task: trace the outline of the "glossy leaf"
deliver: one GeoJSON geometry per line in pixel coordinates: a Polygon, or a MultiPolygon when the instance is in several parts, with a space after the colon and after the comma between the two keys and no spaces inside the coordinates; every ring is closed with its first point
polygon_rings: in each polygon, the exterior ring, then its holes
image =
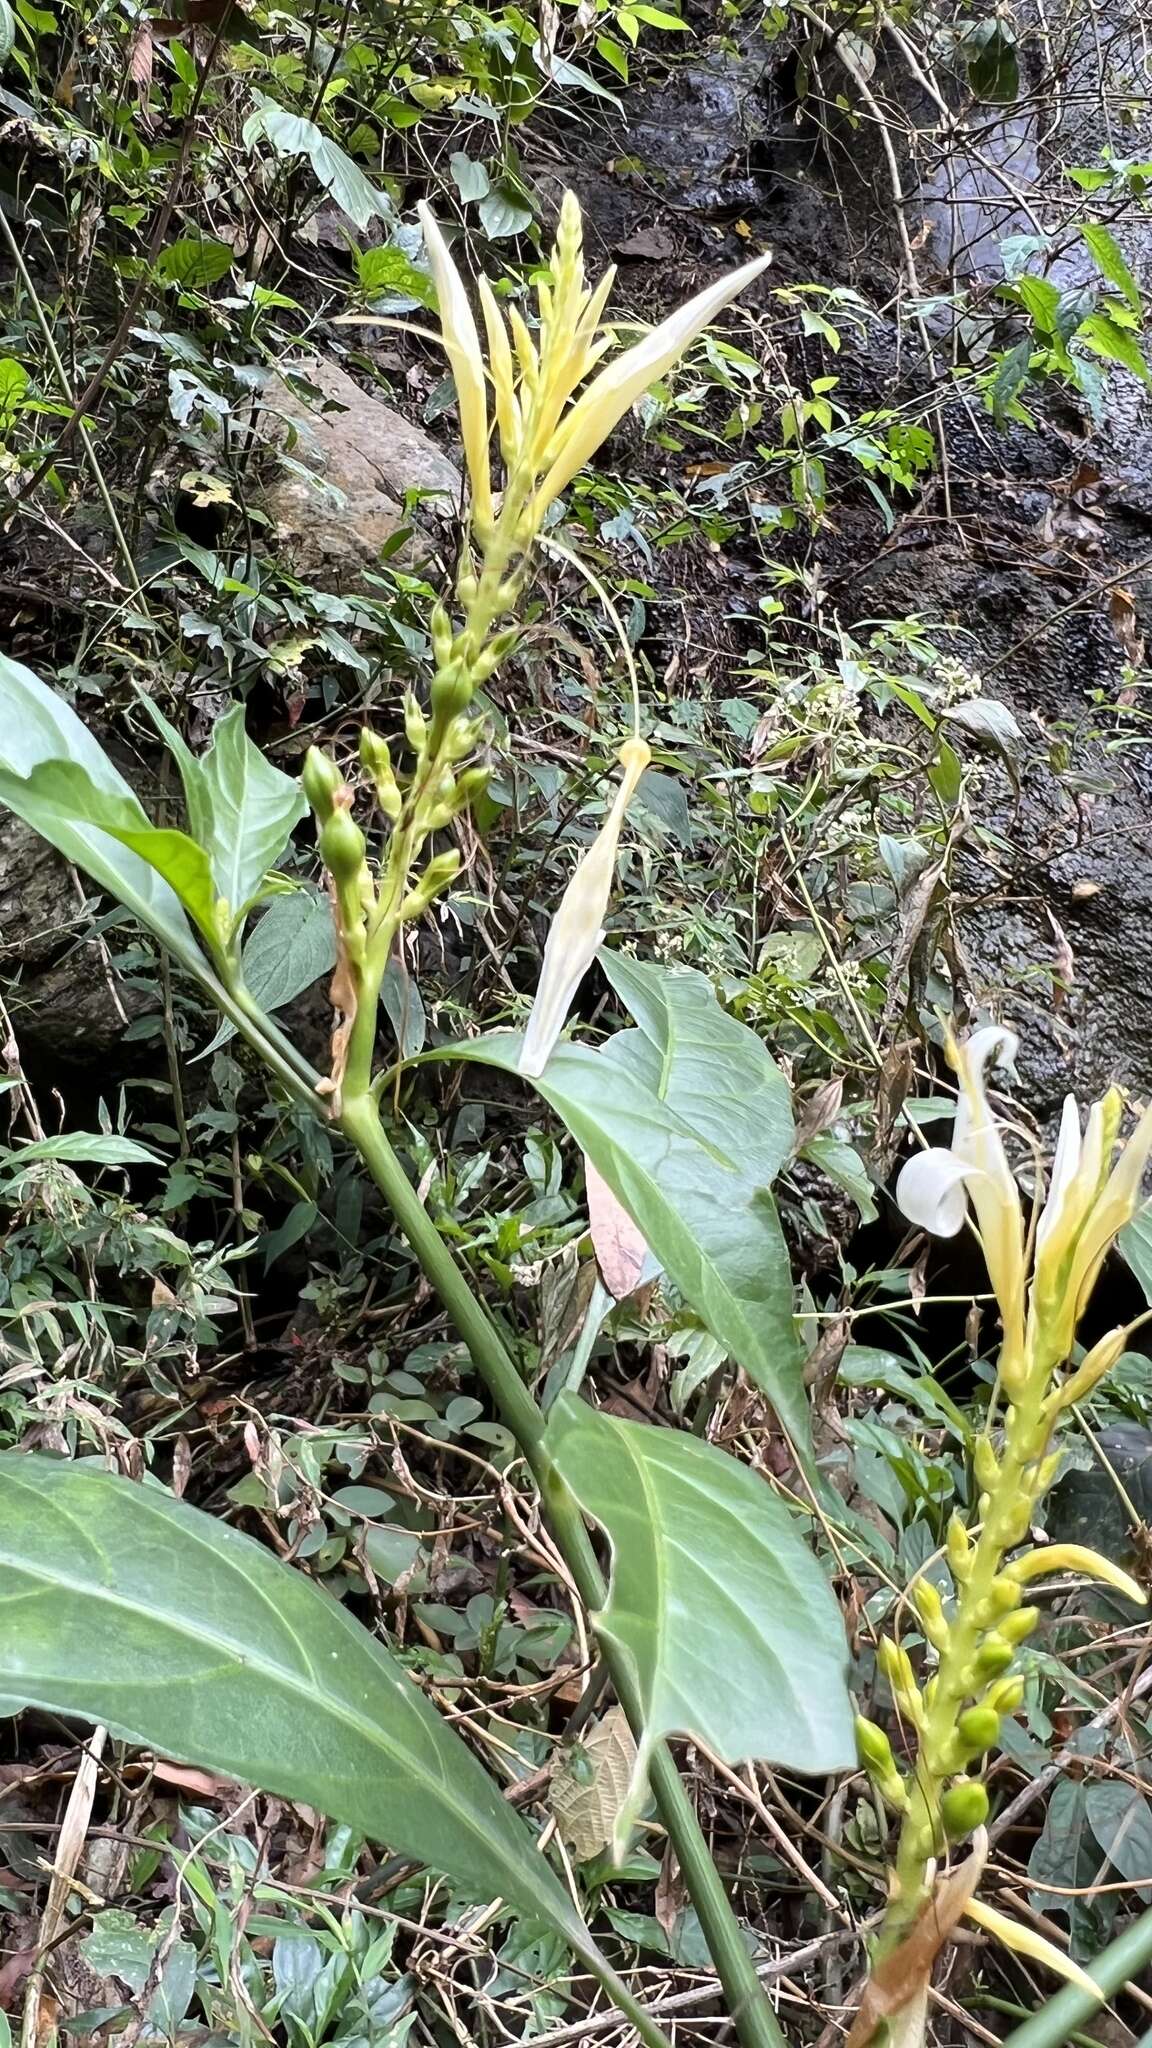
{"type": "MultiPolygon", "coordinates": [[[[336,956],[335,928],[329,898],[306,890],[298,890],[274,897],[255,922],[242,951],[242,972],[247,991],[265,1012],[273,1013],[333,970],[336,956]]],[[[234,1026],[225,1019],[206,1051],[212,1052],[234,1036],[234,1026]]]]}
{"type": "Polygon", "coordinates": [[[629,1660],[642,1701],[645,1727],[632,1794],[616,1833],[619,1851],[643,1791],[643,1775],[653,1745],[665,1735],[693,1736],[724,1761],[766,1760],[813,1774],[848,1768],[856,1758],[852,1708],[847,1686],[847,1648],[838,1605],[793,1516],[762,1477],[718,1448],[685,1433],[609,1417],[567,1393],[555,1404],[546,1439],[558,1470],[588,1515],[604,1529],[613,1548],[609,1601],[594,1621],[595,1633],[629,1660]]]}
{"type": "MultiPolygon", "coordinates": [[[[800,1457],[809,1458],[809,1424],[800,1350],[795,1331],[790,1261],[768,1184],[792,1141],[785,1083],[755,1035],[723,1012],[704,977],[689,970],[656,968],[604,953],[600,960],[640,1026],[615,1035],[601,1051],[570,1041],[558,1045],[534,1086],[561,1118],[642,1233],[653,1255],[710,1331],[772,1402],[800,1457]]],[[[474,1059],[516,1073],[522,1040],[517,1033],[497,1033],[442,1049],[432,1056],[474,1059]]]]}
{"type": "Polygon", "coordinates": [[[0,654],[0,801],[109,893],[125,904],[186,965],[199,972],[204,966],[176,894],[163,878],[136,854],[30,779],[47,762],[68,762],[80,767],[99,791],[135,803],[133,793],[92,734],[61,697],[25,667],[0,654]]]}
{"type": "Polygon", "coordinates": [[[599,1971],[604,1967],[565,1890],[536,1848],[533,1838],[459,1737],[443,1723],[399,1665],[331,1596],[233,1528],[150,1486],[139,1486],[95,1466],[11,1452],[0,1456],[0,1683],[5,1697],[105,1724],[114,1735],[317,1808],[448,1875],[483,1899],[502,1897],[538,1921],[542,1918],[599,1971]]]}
{"type": "Polygon", "coordinates": [[[20,1171],[26,1164],[41,1161],[59,1161],[74,1165],[87,1164],[114,1166],[161,1163],[154,1152],[135,1141],[114,1133],[73,1132],[36,1140],[0,1153],[0,1171],[20,1171]]]}
{"type": "Polygon", "coordinates": [[[289,157],[307,154],[318,183],[359,229],[364,230],[372,218],[380,217],[391,223],[397,218],[392,202],[373,186],[353,159],[309,119],[294,114],[259,95],[257,110],[244,124],[243,141],[248,149],[263,135],[279,155],[289,157]]]}

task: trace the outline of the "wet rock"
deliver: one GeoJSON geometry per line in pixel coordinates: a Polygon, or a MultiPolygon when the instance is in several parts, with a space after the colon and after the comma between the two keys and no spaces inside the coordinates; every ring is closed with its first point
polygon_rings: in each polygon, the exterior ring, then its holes
{"type": "Polygon", "coordinates": [[[263,509],[273,522],[282,555],[296,576],[321,588],[344,591],[363,586],[364,571],[378,567],[382,550],[409,521],[403,505],[406,492],[431,493],[416,511],[415,521],[434,528],[439,520],[454,518],[461,496],[460,472],[428,434],[379,396],[363,390],[337,361],[315,356],[293,367],[291,385],[280,376],[270,381],[263,394],[262,432],[281,457],[281,467],[264,488],[263,509]]]}

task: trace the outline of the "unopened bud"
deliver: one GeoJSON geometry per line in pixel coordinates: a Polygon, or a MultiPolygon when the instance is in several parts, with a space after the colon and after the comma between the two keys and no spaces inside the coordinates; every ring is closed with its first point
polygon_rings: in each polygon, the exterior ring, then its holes
{"type": "Polygon", "coordinates": [[[1053,1409],[1067,1407],[1085,1398],[1107,1372],[1111,1370],[1126,1348],[1129,1333],[1126,1327],[1120,1327],[1108,1333],[1091,1348],[1075,1372],[1059,1387],[1051,1398],[1050,1405],[1053,1409]]]}
{"type": "Polygon", "coordinates": [[[922,1624],[926,1638],[938,1650],[942,1650],[948,1640],[949,1630],[940,1595],[931,1583],[921,1577],[912,1588],[912,1599],[922,1624]]]}
{"type": "Polygon", "coordinates": [[[520,629],[515,626],[494,637],[476,658],[472,668],[472,676],[475,684],[480,685],[488,681],[513,651],[520,637],[520,629]]]}
{"type": "Polygon", "coordinates": [[[363,864],[366,848],[365,836],[351,816],[348,809],[343,807],[334,810],[321,829],[318,842],[320,855],[325,866],[337,882],[349,880],[358,875],[363,864]]]}
{"type": "Polygon", "coordinates": [[[363,728],[360,735],[359,752],[361,764],[372,782],[379,806],[389,820],[395,822],[399,817],[404,804],[393,770],[389,748],[385,739],[368,728],[363,728]]]}
{"type": "Polygon", "coordinates": [[[906,1787],[895,1761],[888,1738],[878,1726],[862,1716],[856,1716],[857,1749],[861,1764],[885,1802],[901,1811],[907,1803],[906,1787]]]}
{"type": "Polygon", "coordinates": [[[999,1623],[998,1634],[1006,1641],[1014,1645],[1023,1641],[1034,1629],[1040,1619],[1040,1609],[1034,1607],[1021,1607],[1014,1612],[1003,1617],[999,1623]]]}
{"type": "Polygon", "coordinates": [[[998,1632],[992,1632],[981,1644],[973,1657],[971,1669],[977,1681],[985,1681],[999,1676],[1011,1664],[1014,1654],[1014,1645],[998,1632]]]}
{"type": "Polygon", "coordinates": [[[952,1842],[962,1840],[986,1822],[989,1808],[988,1794],[983,1784],[976,1780],[968,1780],[948,1788],[941,1800],[941,1818],[947,1838],[952,1842]]]}
{"type": "Polygon", "coordinates": [[[438,601],[433,608],[430,620],[430,631],[434,658],[437,668],[443,667],[450,659],[454,636],[451,620],[443,604],[438,601]]]}
{"type": "Polygon", "coordinates": [[[1000,1465],[990,1440],[982,1435],[976,1442],[973,1457],[973,1465],[977,1482],[982,1492],[991,1493],[995,1491],[1000,1477],[1000,1465]]]}
{"type": "Polygon", "coordinates": [[[427,722],[414,694],[410,689],[404,692],[403,708],[404,724],[406,737],[413,750],[420,754],[425,745],[427,736],[427,722]]]}
{"type": "Polygon", "coordinates": [[[1004,1717],[1011,1716],[1018,1711],[1023,1701],[1026,1687],[1024,1678],[1020,1673],[999,1680],[989,1688],[985,1696],[985,1707],[1004,1717]]]}
{"type": "Polygon", "coordinates": [[[317,820],[322,823],[332,815],[335,796],[342,786],[342,777],[334,761],[318,747],[312,745],[307,751],[301,775],[301,782],[304,794],[317,820]]]}
{"type": "Polygon", "coordinates": [[[462,857],[456,848],[434,856],[428,864],[415,886],[403,899],[400,915],[404,918],[410,918],[421,914],[451,882],[459,871],[462,857]]]}
{"type": "Polygon", "coordinates": [[[960,1715],[957,1724],[957,1734],[962,1747],[968,1757],[975,1757],[984,1754],[995,1746],[999,1740],[1001,1716],[987,1704],[969,1708],[960,1715]]]}
{"type": "Polygon", "coordinates": [[[972,1562],[972,1543],[966,1527],[958,1515],[954,1513],[950,1520],[947,1533],[946,1545],[949,1564],[954,1576],[959,1583],[964,1584],[971,1574],[972,1562]]]}
{"type": "Polygon", "coordinates": [[[439,722],[448,722],[466,711],[473,694],[473,678],[462,662],[458,659],[437,670],[431,683],[430,700],[434,719],[439,722]]]}

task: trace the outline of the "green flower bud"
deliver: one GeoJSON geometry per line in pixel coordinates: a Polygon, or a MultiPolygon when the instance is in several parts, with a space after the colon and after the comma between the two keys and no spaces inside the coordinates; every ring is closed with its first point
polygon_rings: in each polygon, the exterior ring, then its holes
{"type": "Polygon", "coordinates": [[[996,1677],[1003,1673],[1012,1662],[1014,1654],[1014,1645],[998,1632],[992,1632],[978,1648],[972,1662],[971,1670],[977,1683],[996,1677]]]}
{"type": "Polygon", "coordinates": [[[352,818],[348,809],[343,807],[333,811],[322,827],[318,841],[320,856],[325,866],[337,882],[348,881],[358,876],[363,865],[366,848],[365,836],[352,818]]]}
{"type": "Polygon", "coordinates": [[[402,901],[400,915],[405,919],[420,915],[451,882],[459,871],[462,857],[456,848],[434,856],[428,864],[415,886],[402,901]]]}
{"type": "Polygon", "coordinates": [[[967,1530],[959,1515],[954,1513],[950,1519],[946,1542],[948,1559],[954,1578],[961,1584],[966,1582],[971,1573],[972,1543],[967,1530]]]}
{"type": "Polygon", "coordinates": [[[394,823],[399,817],[404,804],[394,773],[388,744],[382,737],[368,728],[363,728],[360,735],[359,754],[361,763],[372,782],[377,800],[386,817],[394,823]]]}
{"type": "Polygon", "coordinates": [[[301,776],[303,792],[316,818],[321,823],[332,815],[336,795],[342,786],[342,777],[334,761],[318,747],[312,745],[307,752],[301,776]]]}
{"type": "Polygon", "coordinates": [[[457,593],[462,605],[467,608],[474,604],[479,594],[479,585],[476,576],[470,572],[466,572],[457,577],[457,593]]]}
{"type": "Polygon", "coordinates": [[[957,1723],[957,1733],[961,1745],[968,1757],[975,1757],[983,1754],[995,1747],[999,1740],[1001,1721],[1000,1714],[987,1705],[972,1706],[961,1714],[957,1723]]]}
{"type": "Polygon", "coordinates": [[[460,761],[473,751],[484,732],[484,720],[455,716],[446,731],[441,744],[444,757],[453,762],[460,761]]]}
{"type": "Polygon", "coordinates": [[[856,1716],[857,1747],[860,1761],[870,1780],[887,1805],[899,1812],[907,1806],[908,1795],[904,1780],[897,1766],[886,1734],[874,1723],[861,1716],[856,1716]]]}
{"type": "Polygon", "coordinates": [[[1000,1465],[990,1440],[986,1437],[979,1437],[976,1443],[973,1456],[973,1466],[977,1482],[982,1492],[994,1494],[1000,1478],[1000,1465]]]}
{"type": "Polygon", "coordinates": [[[951,1841],[961,1840],[983,1825],[987,1818],[989,1807],[988,1794],[983,1784],[976,1780],[968,1780],[948,1788],[941,1800],[941,1818],[946,1836],[951,1841]]]}
{"type": "Polygon", "coordinates": [[[1032,1632],[1040,1619],[1040,1611],[1036,1606],[1020,1608],[1002,1618],[999,1624],[998,1633],[1002,1639],[1014,1645],[1020,1643],[1032,1632]]]}
{"type": "Polygon", "coordinates": [[[405,733],[409,744],[416,753],[421,753],[426,745],[427,735],[427,722],[414,694],[410,689],[404,692],[403,710],[405,733]]]}
{"type": "Polygon", "coordinates": [[[430,620],[430,629],[434,659],[438,668],[443,667],[450,659],[454,636],[451,620],[443,604],[437,601],[433,608],[430,620]]]}
{"type": "Polygon", "coordinates": [[[912,1588],[911,1596],[922,1624],[926,1638],[938,1650],[942,1650],[948,1640],[949,1628],[944,1612],[940,1596],[935,1587],[925,1579],[921,1578],[916,1581],[912,1588]]]}
{"type": "Polygon", "coordinates": [[[473,694],[473,678],[460,659],[456,659],[438,670],[431,683],[430,698],[433,716],[436,721],[450,721],[466,711],[473,694]]]}
{"type": "Polygon", "coordinates": [[[480,653],[472,665],[473,683],[478,686],[488,681],[513,651],[520,638],[520,627],[513,627],[494,637],[480,653]]]}
{"type": "Polygon", "coordinates": [[[1005,1614],[1009,1613],[1019,1605],[1022,1596],[1019,1585],[1009,1576],[1002,1574],[992,1582],[986,1601],[981,1603],[981,1608],[987,1607],[989,1620],[994,1620],[1005,1614]]]}
{"type": "Polygon", "coordinates": [[[1005,1717],[1015,1714],[1023,1702],[1026,1686],[1023,1676],[1016,1674],[999,1680],[989,1688],[985,1696],[985,1707],[1005,1717]]]}

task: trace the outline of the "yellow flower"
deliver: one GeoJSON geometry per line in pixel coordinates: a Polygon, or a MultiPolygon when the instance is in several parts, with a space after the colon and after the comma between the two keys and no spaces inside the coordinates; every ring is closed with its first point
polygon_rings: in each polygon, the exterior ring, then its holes
{"type": "Polygon", "coordinates": [[[1065,1101],[1047,1199],[1038,1221],[1034,1264],[1033,1313],[1038,1335],[1054,1359],[1066,1356],[1104,1259],[1117,1234],[1132,1219],[1140,1200],[1141,1180],[1152,1149],[1152,1108],[1147,1110],[1112,1164],[1123,1103],[1118,1091],[1112,1089],[1090,1111],[1082,1134],[1078,1105],[1071,1095],[1065,1101]]]}
{"type": "Polygon", "coordinates": [[[955,1236],[966,1222],[971,1205],[1004,1329],[1005,1366],[1009,1375],[1024,1353],[1025,1233],[1020,1197],[986,1093],[983,1073],[991,1062],[1012,1065],[1018,1042],[1010,1031],[986,1025],[961,1045],[949,1036],[947,1054],[961,1081],[951,1146],[920,1151],[903,1167],[895,1189],[898,1205],[910,1221],[938,1236],[955,1236]]]}
{"type": "Polygon", "coordinates": [[[462,438],[472,494],[473,516],[484,525],[492,519],[492,500],[488,446],[488,423],[483,360],[479,337],[464,285],[430,209],[423,201],[417,207],[438,299],[442,337],[456,387],[462,438]]]}
{"type": "Polygon", "coordinates": [[[626,352],[613,358],[560,420],[548,451],[549,467],[539,490],[539,510],[544,510],[593,455],[633,403],[672,366],[722,309],[765,269],[772,256],[766,252],[701,291],[626,352]]]}
{"type": "Polygon", "coordinates": [[[542,970],[519,1061],[519,1072],[533,1078],[542,1074],[561,1031],[577,989],[604,938],[603,923],[608,910],[620,834],[627,806],[651,757],[647,744],[637,737],[623,743],[618,756],[625,773],[611,809],[597,837],[577,867],[553,919],[545,946],[542,970]]]}

